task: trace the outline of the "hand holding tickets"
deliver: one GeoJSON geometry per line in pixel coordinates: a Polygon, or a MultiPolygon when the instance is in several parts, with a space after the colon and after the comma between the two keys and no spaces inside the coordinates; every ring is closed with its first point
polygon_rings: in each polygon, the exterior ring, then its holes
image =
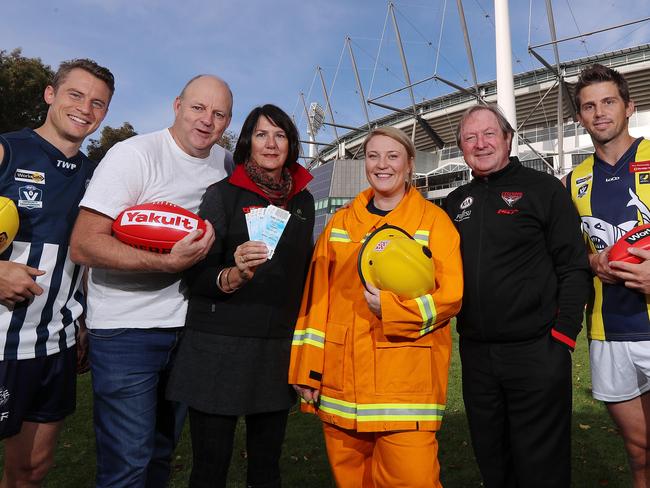
{"type": "Polygon", "coordinates": [[[263,208],[253,208],[245,215],[250,241],[260,241],[266,244],[268,251],[268,259],[272,258],[273,254],[291,214],[287,211],[273,205],[263,208]]]}

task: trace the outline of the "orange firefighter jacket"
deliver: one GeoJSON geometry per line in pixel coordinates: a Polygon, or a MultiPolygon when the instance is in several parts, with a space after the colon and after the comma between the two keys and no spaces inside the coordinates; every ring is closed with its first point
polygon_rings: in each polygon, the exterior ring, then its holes
{"type": "MultiPolygon", "coordinates": [[[[463,285],[462,268],[458,234],[444,211],[427,201],[413,187],[409,189],[399,205],[385,217],[371,214],[366,208],[374,190],[368,189],[358,195],[349,208],[338,211],[325,228],[316,245],[293,338],[289,382],[320,390],[320,398],[315,410],[321,420],[348,429],[364,432],[403,430],[435,431],[439,429],[445,407],[451,347],[450,319],[460,310],[463,285]],[[384,224],[399,226],[431,249],[435,266],[436,290],[414,299],[403,299],[388,291],[380,291],[382,319],[378,319],[369,309],[363,294],[364,289],[357,271],[358,252],[367,235],[384,224]]],[[[314,406],[302,402],[302,411],[314,411],[314,406]]]]}

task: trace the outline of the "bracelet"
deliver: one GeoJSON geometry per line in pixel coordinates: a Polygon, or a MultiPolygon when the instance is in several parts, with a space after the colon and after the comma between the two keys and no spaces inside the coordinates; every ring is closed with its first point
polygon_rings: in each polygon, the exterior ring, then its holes
{"type": "MultiPolygon", "coordinates": [[[[217,277],[217,286],[222,292],[227,294],[232,293],[235,291],[234,289],[226,290],[222,285],[221,277],[225,271],[227,273],[230,268],[223,268],[219,273],[217,277]]],[[[228,281],[227,281],[229,286],[230,286],[228,281]]],[[[226,273],[226,277],[228,276],[226,273]]]]}
{"type": "Polygon", "coordinates": [[[229,293],[231,293],[240,288],[238,287],[233,287],[230,282],[229,280],[229,276],[230,272],[232,269],[232,267],[231,267],[227,269],[225,279],[226,277],[226,282],[230,290],[229,293]]]}

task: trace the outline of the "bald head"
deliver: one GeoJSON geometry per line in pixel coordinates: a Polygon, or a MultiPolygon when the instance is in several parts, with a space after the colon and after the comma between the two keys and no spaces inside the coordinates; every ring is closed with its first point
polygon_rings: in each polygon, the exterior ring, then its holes
{"type": "Polygon", "coordinates": [[[207,86],[212,85],[219,90],[227,90],[230,101],[230,111],[229,115],[232,115],[233,95],[231,90],[227,82],[218,76],[209,74],[199,74],[189,80],[182,89],[178,97],[181,101],[185,97],[188,90],[191,86],[202,80],[202,84],[207,86]]]}
{"type": "Polygon", "coordinates": [[[230,123],[232,111],[232,94],[227,84],[221,79],[212,75],[199,75],[188,82],[174,102],[175,119],[170,131],[178,146],[189,155],[198,158],[206,158],[230,123]]]}

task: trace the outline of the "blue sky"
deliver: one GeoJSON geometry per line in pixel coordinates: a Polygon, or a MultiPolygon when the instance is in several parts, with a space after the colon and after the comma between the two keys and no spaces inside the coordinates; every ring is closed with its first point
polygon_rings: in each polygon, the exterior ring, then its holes
{"type": "MultiPolygon", "coordinates": [[[[104,124],[116,127],[129,120],[140,134],[168,126],[173,118],[171,103],[187,79],[198,73],[217,73],[229,82],[235,95],[234,117],[230,128],[237,133],[246,115],[254,105],[273,102],[295,116],[304,139],[306,125],[299,100],[301,90],[310,101],[324,102],[320,82],[315,76],[315,67],[321,65],[339,124],[358,125],[364,121],[347,51],[341,56],[345,36],[350,35],[366,96],[376,96],[405,85],[391,21],[385,26],[387,2],[380,0],[274,0],[207,1],[101,0],[59,0],[52,2],[32,0],[8,0],[3,6],[0,22],[0,49],[11,50],[20,46],[25,56],[38,57],[55,68],[61,60],[87,56],[110,68],[117,78],[117,91],[104,124]]],[[[436,74],[467,87],[472,81],[455,0],[395,0],[396,12],[413,82],[436,74]]],[[[649,0],[553,0],[559,39],[650,16],[649,0]]],[[[510,0],[514,71],[520,72],[541,66],[527,52],[528,45],[550,40],[544,0],[510,0]]],[[[463,0],[479,81],[495,79],[493,0],[463,0]]],[[[559,46],[562,59],[570,59],[650,42],[650,21],[559,46]]],[[[416,101],[452,91],[438,82],[428,82],[415,89],[416,101]]],[[[385,98],[390,105],[405,106],[410,103],[405,94],[385,98]]],[[[324,129],[317,140],[332,141],[332,129],[324,129]]],[[[541,50],[548,61],[554,61],[551,48],[541,50]]],[[[386,114],[382,109],[371,108],[371,118],[386,114]]]]}

